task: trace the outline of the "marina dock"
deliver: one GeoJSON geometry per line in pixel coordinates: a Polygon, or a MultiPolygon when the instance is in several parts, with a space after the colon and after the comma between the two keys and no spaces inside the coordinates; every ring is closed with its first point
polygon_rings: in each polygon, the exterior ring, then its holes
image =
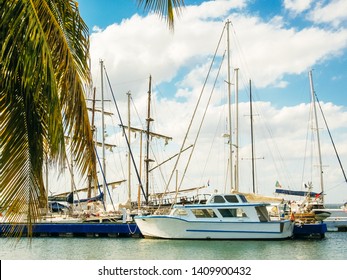
{"type": "MultiPolygon", "coordinates": [[[[69,237],[67,236],[76,237],[139,237],[141,234],[136,224],[134,223],[125,223],[111,222],[109,223],[40,223],[34,224],[32,229],[34,237],[69,237]]],[[[6,233],[10,232],[13,225],[6,223],[2,223],[0,226],[0,236],[4,236],[6,233]]],[[[17,230],[23,230],[23,236],[27,236],[28,229],[26,224],[17,224],[13,226],[15,226],[17,230]]]]}
{"type": "MultiPolygon", "coordinates": [[[[48,222],[46,223],[38,223],[33,225],[33,237],[142,237],[140,230],[135,223],[119,223],[115,222],[103,223],[54,223],[48,222]]],[[[317,224],[309,224],[295,225],[293,234],[293,238],[324,238],[327,229],[326,224],[322,223],[317,224]]],[[[0,223],[0,236],[6,236],[11,230],[12,225],[5,223],[0,223]]],[[[26,224],[16,224],[15,226],[17,230],[22,230],[22,236],[27,236],[28,229],[26,224]]]]}

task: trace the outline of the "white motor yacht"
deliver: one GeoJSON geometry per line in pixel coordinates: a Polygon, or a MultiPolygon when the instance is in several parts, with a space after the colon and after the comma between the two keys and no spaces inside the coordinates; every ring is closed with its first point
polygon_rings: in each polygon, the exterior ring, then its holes
{"type": "Polygon", "coordinates": [[[241,194],[213,194],[205,204],[200,204],[174,205],[169,215],[158,215],[136,216],[135,221],[144,237],[174,239],[283,239],[290,238],[293,234],[294,223],[289,220],[280,220],[272,221],[267,210],[268,203],[258,203],[248,202],[245,196],[241,194]]]}

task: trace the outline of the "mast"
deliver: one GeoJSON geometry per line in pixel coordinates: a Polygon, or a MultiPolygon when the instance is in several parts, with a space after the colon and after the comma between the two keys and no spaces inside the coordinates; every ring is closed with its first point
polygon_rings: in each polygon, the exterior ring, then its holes
{"type": "Polygon", "coordinates": [[[106,190],[107,186],[106,179],[106,169],[105,150],[105,135],[104,116],[104,94],[103,75],[104,77],[103,70],[104,67],[103,60],[100,60],[101,76],[101,108],[102,132],[102,164],[103,184],[104,202],[106,205],[106,190]]]}
{"type": "Polygon", "coordinates": [[[231,21],[227,20],[227,49],[228,65],[227,74],[228,94],[228,116],[229,144],[229,164],[230,180],[230,184],[231,192],[233,189],[233,170],[232,149],[232,131],[231,104],[231,90],[230,69],[230,47],[229,28],[230,22],[231,21]]]}
{"type": "MultiPolygon", "coordinates": [[[[92,136],[95,142],[93,143],[96,143],[95,134],[95,113],[96,97],[95,99],[96,93],[96,89],[95,86],[93,91],[92,108],[92,115],[91,124],[92,136]]],[[[93,172],[88,176],[89,178],[87,196],[87,198],[91,198],[91,195],[92,183],[95,178],[95,174],[92,174],[95,172],[91,171],[93,172]]]]}
{"type": "MultiPolygon", "coordinates": [[[[140,133],[140,154],[139,171],[139,176],[141,179],[142,175],[142,161],[143,157],[142,153],[143,147],[143,133],[140,133]]],[[[138,184],[138,197],[137,195],[138,203],[138,210],[140,210],[141,200],[141,191],[142,185],[140,184],[138,184]]]]}
{"type": "Polygon", "coordinates": [[[140,176],[138,172],[137,166],[136,166],[133,154],[130,148],[130,144],[128,139],[127,134],[124,127],[122,119],[117,102],[115,98],[115,96],[111,86],[109,78],[105,67],[105,74],[108,84],[110,88],[112,97],[116,108],[117,114],[119,118],[123,132],[123,133],[125,136],[126,143],[128,147],[131,158],[135,171],[138,181],[139,187],[140,187],[143,194],[144,195],[145,195],[145,191],[144,191],[140,176]]]}
{"type": "Polygon", "coordinates": [[[128,158],[128,200],[131,204],[131,161],[130,152],[131,146],[130,148],[131,143],[130,139],[131,135],[131,120],[130,113],[131,115],[130,108],[130,103],[131,95],[130,90],[127,94],[128,98],[128,139],[129,143],[128,158]]]}
{"type": "Polygon", "coordinates": [[[239,111],[238,104],[238,73],[239,69],[237,67],[235,70],[234,68],[235,74],[235,111],[236,116],[235,121],[235,146],[236,150],[235,161],[235,190],[238,191],[239,191],[239,114],[238,109],[239,111]]]}
{"type": "MultiPolygon", "coordinates": [[[[172,140],[172,137],[167,136],[149,131],[149,133],[147,127],[145,130],[129,126],[120,125],[124,130],[124,132],[126,128],[132,132],[139,133],[140,137],[140,155],[139,174],[140,178],[142,175],[142,157],[143,159],[142,152],[143,148],[142,150],[143,144],[142,146],[143,140],[143,136],[144,134],[150,138],[154,137],[159,138],[165,139],[165,143],[166,143],[170,140],[172,140]]],[[[147,176],[149,178],[148,174],[153,170],[155,169],[164,163],[164,162],[150,169],[148,169],[147,176]]],[[[138,195],[138,205],[140,205],[140,188],[141,186],[139,184],[138,195]]],[[[153,161],[154,160],[149,159],[148,163],[153,161]]],[[[149,157],[149,153],[147,153],[147,158],[149,157]]],[[[183,150],[193,147],[191,146],[187,148],[183,150]]],[[[144,162],[146,163],[147,161],[145,158],[144,162]]],[[[154,119],[150,118],[151,122],[152,121],[154,119]]],[[[149,150],[149,146],[148,145],[147,150],[149,150]]],[[[144,192],[144,196],[146,196],[145,191],[144,192]]],[[[130,148],[129,151],[131,151],[130,148]]]]}
{"type": "MultiPolygon", "coordinates": [[[[74,185],[74,166],[73,161],[74,163],[74,157],[73,152],[71,148],[72,144],[70,144],[70,175],[71,173],[70,181],[70,185],[72,196],[72,202],[74,199],[75,190],[74,185]]],[[[74,203],[72,203],[72,209],[71,209],[73,212],[74,208],[74,203]]]]}
{"type": "Polygon", "coordinates": [[[146,145],[146,155],[145,164],[146,176],[146,180],[145,185],[146,183],[145,192],[145,199],[146,205],[148,204],[149,190],[149,162],[153,160],[151,160],[149,159],[150,139],[150,125],[153,120],[151,117],[150,113],[151,93],[151,81],[152,79],[150,74],[149,81],[148,99],[148,103],[147,120],[146,118],[147,125],[147,129],[146,134],[147,138],[146,145]]]}
{"type": "Polygon", "coordinates": [[[252,100],[252,93],[251,84],[251,80],[249,80],[250,96],[250,114],[251,132],[251,153],[252,171],[252,185],[253,193],[256,193],[255,186],[255,165],[254,148],[254,144],[253,127],[253,117],[252,100]]]}
{"type": "Polygon", "coordinates": [[[49,193],[49,180],[48,171],[49,173],[48,166],[48,154],[46,151],[45,156],[45,169],[46,175],[45,173],[46,183],[46,191],[45,204],[46,210],[45,208],[46,214],[49,210],[49,199],[48,201],[49,193]]]}
{"type": "MultiPolygon", "coordinates": [[[[322,159],[321,155],[320,138],[319,131],[317,114],[316,105],[315,93],[313,84],[312,71],[313,70],[309,71],[309,78],[310,84],[311,98],[313,109],[314,118],[317,141],[318,151],[319,163],[320,183],[321,191],[323,195],[324,190],[323,179],[322,159]]],[[[321,196],[322,202],[324,202],[324,195],[321,196]]]]}

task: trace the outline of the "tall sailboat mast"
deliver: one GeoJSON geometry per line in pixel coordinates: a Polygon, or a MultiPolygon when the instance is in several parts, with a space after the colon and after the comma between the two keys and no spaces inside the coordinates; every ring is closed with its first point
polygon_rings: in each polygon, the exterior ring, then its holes
{"type": "MultiPolygon", "coordinates": [[[[130,141],[130,132],[140,133],[140,165],[139,177],[141,177],[142,171],[142,143],[143,135],[146,134],[146,147],[144,163],[145,175],[145,190],[143,190],[143,194],[145,199],[145,203],[148,204],[149,194],[149,175],[152,170],[157,167],[150,169],[150,162],[153,162],[155,160],[150,159],[150,144],[152,136],[153,137],[166,139],[165,140],[166,143],[173,138],[157,133],[151,132],[150,125],[153,120],[151,116],[151,98],[152,78],[150,75],[149,79],[148,102],[146,124],[146,128],[142,129],[136,128],[131,126],[130,117],[130,106],[131,94],[132,93],[128,92],[128,126],[121,125],[125,134],[125,129],[127,129],[127,138],[129,143],[130,141]]],[[[130,164],[130,159],[128,162],[128,166],[129,174],[128,172],[129,188],[129,194],[128,198],[131,202],[131,195],[130,197],[131,189],[130,182],[131,178],[130,169],[131,171],[130,164]]],[[[142,189],[142,185],[140,183],[138,190],[138,205],[140,206],[141,201],[140,196],[140,190],[142,189]]],[[[128,145],[129,151],[129,160],[131,156],[130,142],[128,145]]]]}
{"type": "Polygon", "coordinates": [[[253,193],[256,193],[255,182],[255,161],[254,148],[254,144],[253,125],[253,110],[252,99],[252,95],[251,80],[249,80],[249,84],[250,102],[250,115],[251,133],[251,154],[252,172],[252,187],[253,193]]]}
{"type": "Polygon", "coordinates": [[[105,149],[105,134],[104,115],[104,91],[103,78],[104,76],[103,71],[104,65],[103,60],[100,60],[101,76],[101,110],[102,132],[102,164],[103,184],[104,202],[106,205],[106,192],[107,188],[106,175],[106,168],[105,149]]]}
{"type": "Polygon", "coordinates": [[[232,116],[231,109],[231,89],[230,68],[230,47],[229,28],[230,22],[231,21],[227,20],[227,50],[228,64],[227,75],[228,95],[228,117],[229,143],[229,162],[230,182],[230,187],[232,192],[234,188],[233,186],[234,180],[233,173],[232,146],[232,119],[231,114],[232,116]]]}
{"type": "Polygon", "coordinates": [[[130,107],[131,93],[129,92],[127,93],[128,99],[128,139],[129,143],[128,160],[128,200],[131,204],[131,159],[130,152],[131,146],[130,148],[131,143],[130,139],[131,135],[131,116],[130,107]]]}
{"type": "MultiPolygon", "coordinates": [[[[319,163],[320,183],[321,191],[323,195],[324,190],[323,177],[323,173],[322,160],[321,153],[320,138],[319,131],[317,114],[316,105],[315,91],[314,90],[312,74],[312,70],[310,71],[309,72],[310,89],[311,93],[311,100],[313,108],[314,120],[315,124],[314,122],[315,127],[317,140],[319,163]]],[[[321,196],[322,202],[324,202],[324,195],[321,196]]]]}
{"type": "Polygon", "coordinates": [[[234,170],[235,176],[235,190],[238,191],[239,191],[239,109],[238,102],[239,104],[238,97],[238,73],[239,69],[237,68],[233,70],[235,71],[235,113],[236,114],[235,121],[235,147],[236,151],[235,156],[235,172],[234,170]]]}
{"type": "Polygon", "coordinates": [[[147,203],[148,205],[149,191],[149,162],[153,160],[149,159],[150,139],[150,125],[153,120],[151,117],[150,113],[151,93],[151,81],[152,79],[150,75],[149,80],[148,100],[147,117],[146,121],[147,123],[147,129],[146,133],[147,137],[146,146],[146,157],[145,161],[146,177],[145,198],[146,205],[147,203]]]}
{"type": "MultiPolygon", "coordinates": [[[[94,87],[93,91],[92,108],[91,125],[92,135],[95,146],[96,146],[97,140],[95,137],[95,110],[96,98],[95,100],[96,94],[96,88],[94,87]]],[[[95,171],[91,171],[91,174],[88,175],[89,180],[88,181],[88,185],[87,198],[91,198],[92,190],[92,184],[94,183],[95,177],[96,176],[95,171]]]]}

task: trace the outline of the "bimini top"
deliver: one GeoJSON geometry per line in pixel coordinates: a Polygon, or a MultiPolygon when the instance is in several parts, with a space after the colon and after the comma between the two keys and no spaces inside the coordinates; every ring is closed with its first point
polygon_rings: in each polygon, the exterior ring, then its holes
{"type": "Polygon", "coordinates": [[[238,194],[214,194],[205,202],[207,203],[185,204],[176,204],[172,207],[175,208],[196,208],[217,207],[255,207],[266,206],[270,205],[269,203],[259,202],[249,202],[245,196],[245,195],[237,193],[238,194]]]}

